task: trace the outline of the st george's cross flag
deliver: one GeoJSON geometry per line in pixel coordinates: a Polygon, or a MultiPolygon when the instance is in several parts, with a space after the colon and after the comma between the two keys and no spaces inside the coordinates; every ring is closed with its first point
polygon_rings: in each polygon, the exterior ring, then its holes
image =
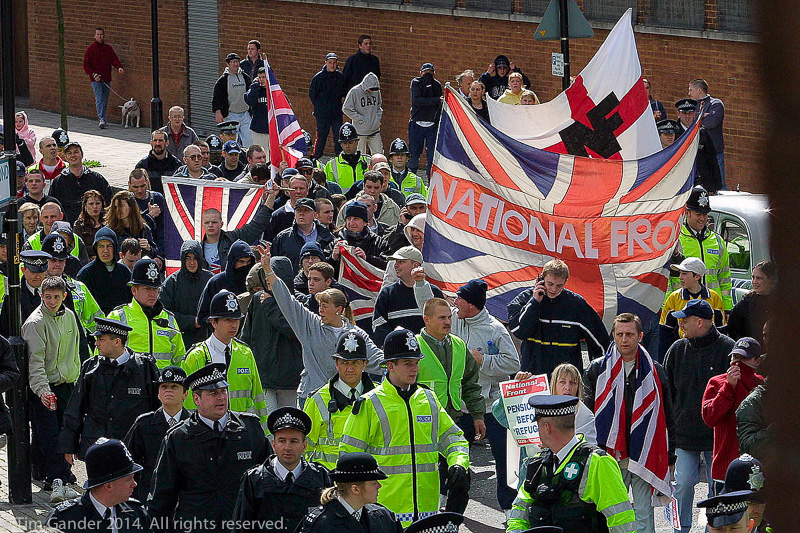
{"type": "MultiPolygon", "coordinates": [[[[263,186],[225,181],[218,181],[171,177],[165,176],[163,180],[167,211],[165,215],[165,251],[167,276],[181,268],[180,252],[181,246],[185,240],[197,240],[202,242],[204,234],[202,226],[202,213],[211,208],[216,209],[221,213],[222,229],[226,231],[237,229],[249,222],[262,203],[263,186]]],[[[212,273],[217,274],[226,265],[210,265],[212,273]]]]}
{"type": "Polygon", "coordinates": [[[609,34],[594,56],[576,78],[569,88],[550,101],[534,106],[516,106],[487,99],[488,107],[492,125],[510,137],[527,145],[558,153],[622,160],[641,159],[662,149],[643,79],[631,21],[632,12],[629,8],[609,34]]]}
{"type": "Polygon", "coordinates": [[[269,85],[267,97],[271,170],[274,177],[280,174],[279,166],[282,161],[286,161],[290,168],[294,168],[297,160],[305,156],[307,145],[301,128],[288,99],[277,80],[276,76],[266,57],[264,61],[269,85]]]}
{"type": "Polygon", "coordinates": [[[694,164],[698,141],[699,121],[670,147],[639,160],[620,161],[560,154],[537,149],[510,138],[480,119],[468,106],[467,102],[447,87],[431,173],[423,255],[428,278],[445,292],[453,295],[459,286],[474,278],[482,278],[488,283],[487,307],[493,316],[506,320],[508,303],[522,290],[531,286],[546,262],[557,257],[564,260],[571,270],[567,287],[583,296],[609,327],[619,312],[633,312],[649,323],[662,304],[668,281],[668,264],[679,235],[681,216],[694,180],[694,164]]]}

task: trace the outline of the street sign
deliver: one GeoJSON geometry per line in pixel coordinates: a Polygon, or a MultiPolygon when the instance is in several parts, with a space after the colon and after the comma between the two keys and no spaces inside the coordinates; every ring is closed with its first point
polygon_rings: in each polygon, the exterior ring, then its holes
{"type": "Polygon", "coordinates": [[[11,196],[11,182],[12,176],[16,181],[16,164],[13,173],[10,167],[11,159],[6,156],[0,156],[0,208],[6,205],[10,202],[11,196]]]}
{"type": "Polygon", "coordinates": [[[570,39],[583,38],[589,38],[593,37],[594,33],[587,20],[574,0],[551,0],[539,25],[535,33],[535,40],[557,40],[561,38],[561,31],[559,2],[563,1],[567,2],[569,15],[568,17],[569,27],[568,36],[570,39]]]}
{"type": "Polygon", "coordinates": [[[560,53],[552,53],[552,75],[558,77],[564,76],[564,54],[560,53]]]}

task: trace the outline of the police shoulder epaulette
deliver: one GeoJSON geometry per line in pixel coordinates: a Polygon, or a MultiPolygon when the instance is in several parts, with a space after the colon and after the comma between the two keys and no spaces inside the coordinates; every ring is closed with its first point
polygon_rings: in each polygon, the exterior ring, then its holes
{"type": "Polygon", "coordinates": [[[242,419],[252,418],[255,422],[260,423],[260,417],[257,415],[253,413],[249,412],[237,412],[235,413],[242,417],[242,419]]]}
{"type": "Polygon", "coordinates": [[[323,514],[324,510],[324,506],[319,506],[310,510],[306,516],[305,520],[307,524],[312,524],[323,514]]]}
{"type": "Polygon", "coordinates": [[[68,510],[68,509],[77,505],[80,503],[80,498],[76,498],[62,502],[55,507],[55,510],[60,512],[68,510]]]}

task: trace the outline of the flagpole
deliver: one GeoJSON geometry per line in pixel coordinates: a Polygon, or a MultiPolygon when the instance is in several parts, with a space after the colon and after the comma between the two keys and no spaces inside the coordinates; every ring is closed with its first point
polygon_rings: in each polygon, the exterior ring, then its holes
{"type": "Polygon", "coordinates": [[[563,56],[564,66],[562,80],[562,90],[567,90],[570,85],[570,69],[569,46],[569,19],[568,0],[559,0],[560,18],[560,30],[561,52],[563,56]]]}

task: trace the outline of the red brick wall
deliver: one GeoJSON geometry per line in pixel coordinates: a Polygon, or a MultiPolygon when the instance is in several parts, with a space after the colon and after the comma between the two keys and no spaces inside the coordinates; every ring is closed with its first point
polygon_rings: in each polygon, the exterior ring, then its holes
{"type": "MultiPolygon", "coordinates": [[[[82,63],[85,49],[92,42],[95,27],[104,27],[107,43],[112,45],[125,67],[125,76],[113,75],[112,89],[127,99],[133,96],[142,106],[142,126],[149,125],[150,119],[149,103],[152,97],[152,64],[150,14],[150,2],[146,0],[91,1],[83,0],[79,2],[64,2],[65,48],[68,109],[69,114],[96,118],[93,94],[88,76],[83,72],[82,63]]],[[[60,109],[58,70],[58,37],[55,13],[55,0],[28,0],[30,99],[32,107],[55,111],[60,109]]],[[[159,4],[160,95],[164,105],[164,119],[169,107],[177,104],[186,107],[188,103],[188,86],[186,14],[186,0],[162,0],[159,4]]],[[[120,122],[122,99],[111,93],[107,113],[110,121],[120,122]]]]}
{"type": "MultiPolygon", "coordinates": [[[[534,42],[533,35],[536,25],[531,23],[290,2],[255,0],[220,0],[220,64],[226,52],[235,51],[244,56],[247,40],[259,39],[305,130],[315,131],[307,89],[311,77],[321,68],[326,51],[338,52],[342,67],[347,56],[356,51],[358,34],[367,33],[373,36],[373,50],[381,59],[384,118],[382,131],[385,147],[397,135],[405,138],[410,105],[409,84],[423,62],[431,61],[437,66],[437,79],[448,82],[467,67],[482,73],[497,53],[505,53],[529,76],[540,99],[546,101],[560,93],[561,81],[550,74],[550,53],[558,50],[558,42],[534,42]]],[[[726,103],[725,129],[727,182],[732,189],[739,183],[743,190],[763,191],[761,152],[766,125],[765,110],[758,96],[762,93],[757,74],[757,44],[639,33],[636,37],[644,74],[651,81],[654,95],[664,102],[671,119],[676,115],[671,103],[685,96],[689,79],[702,76],[709,82],[710,93],[726,103]]],[[[144,104],[150,100],[149,1],[123,0],[113,3],[93,1],[66,5],[67,55],[75,59],[67,65],[70,112],[94,117],[93,97],[81,64],[83,51],[90,42],[95,25],[104,25],[108,40],[126,64],[126,78],[113,86],[121,95],[131,95],[144,104]],[[136,13],[135,21],[122,17],[119,13],[136,13]]],[[[54,0],[29,0],[31,47],[31,97],[33,106],[58,109],[57,52],[54,0]],[[37,74],[44,76],[45,90],[37,89],[37,74]]],[[[165,109],[177,102],[187,102],[185,4],[184,0],[160,4],[162,97],[165,109]]],[[[595,52],[609,31],[596,29],[595,38],[571,41],[572,73],[577,74],[595,52]]],[[[114,107],[111,117],[119,117],[119,109],[114,107]]],[[[112,95],[114,106],[123,103],[112,95]]],[[[142,119],[150,117],[146,108],[142,119]]]]}

